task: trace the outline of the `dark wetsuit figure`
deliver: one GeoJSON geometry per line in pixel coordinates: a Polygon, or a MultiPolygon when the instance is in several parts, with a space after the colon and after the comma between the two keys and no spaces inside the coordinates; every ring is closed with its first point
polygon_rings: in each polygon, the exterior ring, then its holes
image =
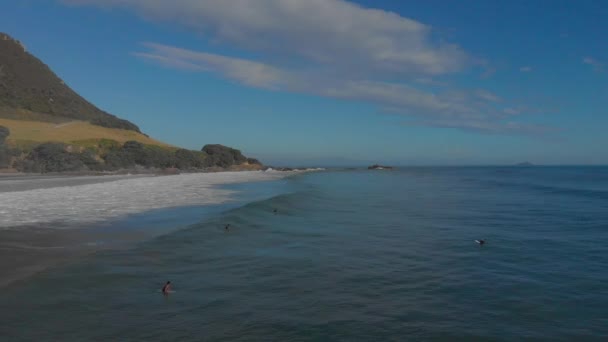
{"type": "Polygon", "coordinates": [[[225,227],[225,231],[229,231],[230,227],[230,224],[227,224],[225,227]]]}
{"type": "Polygon", "coordinates": [[[485,244],[485,240],[481,240],[481,239],[479,240],[475,240],[475,242],[476,242],[481,246],[485,244]]]}
{"type": "Polygon", "coordinates": [[[165,295],[170,293],[171,289],[171,283],[172,282],[168,281],[167,282],[162,288],[162,293],[165,294],[165,295]]]}

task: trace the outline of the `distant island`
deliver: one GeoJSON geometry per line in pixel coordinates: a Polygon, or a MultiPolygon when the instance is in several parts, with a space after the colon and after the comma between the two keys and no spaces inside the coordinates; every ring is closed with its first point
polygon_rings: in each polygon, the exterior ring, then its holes
{"type": "Polygon", "coordinates": [[[0,33],[0,172],[46,173],[67,172],[76,173],[119,172],[156,172],[164,174],[183,171],[260,170],[265,168],[260,161],[244,156],[239,150],[218,144],[207,144],[199,151],[180,148],[154,139],[142,133],[137,125],[101,110],[76,93],[45,64],[27,51],[19,41],[4,33],[0,33]]]}
{"type": "Polygon", "coordinates": [[[391,170],[394,168],[391,166],[386,166],[375,164],[373,165],[368,167],[369,170],[391,170]]]}

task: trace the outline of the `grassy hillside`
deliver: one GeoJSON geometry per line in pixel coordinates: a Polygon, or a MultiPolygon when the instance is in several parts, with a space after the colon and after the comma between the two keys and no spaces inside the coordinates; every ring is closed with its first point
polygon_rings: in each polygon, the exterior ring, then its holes
{"type": "Polygon", "coordinates": [[[151,145],[168,148],[172,148],[172,146],[148,137],[140,133],[134,131],[97,126],[83,121],[74,121],[62,123],[54,123],[34,121],[27,121],[7,119],[0,118],[0,125],[9,128],[10,132],[7,141],[8,145],[23,147],[44,142],[58,142],[88,147],[92,145],[96,145],[98,141],[105,140],[111,140],[122,144],[127,141],[136,141],[146,145],[151,145]]]}
{"type": "Polygon", "coordinates": [[[38,116],[34,120],[39,121],[74,120],[86,121],[101,126],[131,130],[139,132],[139,128],[134,124],[126,120],[121,119],[98,108],[76,93],[46,65],[40,60],[28,52],[22,44],[5,33],[0,33],[0,118],[32,120],[31,115],[38,116]],[[23,117],[24,114],[31,117],[23,117]]]}
{"type": "Polygon", "coordinates": [[[129,170],[140,171],[144,169],[175,173],[179,170],[228,169],[247,170],[259,170],[264,167],[258,160],[245,157],[239,150],[216,144],[205,145],[201,151],[181,149],[150,138],[143,134],[127,130],[100,127],[83,121],[74,121],[62,123],[54,123],[35,121],[28,121],[0,118],[0,170],[11,172],[16,171],[30,173],[105,171],[129,170]]]}
{"type": "Polygon", "coordinates": [[[219,168],[261,169],[260,161],[244,157],[239,150],[220,145],[207,145],[200,151],[181,149],[153,139],[142,133],[135,124],[105,112],[90,103],[71,89],[45,64],[27,51],[21,43],[8,35],[0,32],[0,169],[33,173],[131,170],[149,169],[178,170],[195,170],[219,168]]]}

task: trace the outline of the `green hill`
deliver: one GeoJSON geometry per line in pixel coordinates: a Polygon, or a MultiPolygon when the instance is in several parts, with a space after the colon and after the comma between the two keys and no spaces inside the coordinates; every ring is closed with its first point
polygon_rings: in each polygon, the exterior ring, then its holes
{"type": "Polygon", "coordinates": [[[27,52],[21,43],[4,33],[0,33],[0,169],[27,172],[75,172],[155,169],[191,170],[210,169],[230,169],[249,170],[263,168],[259,161],[243,156],[239,150],[220,145],[207,145],[200,151],[181,149],[151,138],[141,132],[135,124],[105,112],[91,104],[71,89],[41,61],[27,52]]]}
{"type": "Polygon", "coordinates": [[[0,118],[23,120],[55,122],[63,122],[75,120],[86,121],[99,126],[129,130],[139,132],[139,128],[135,124],[112,115],[101,110],[81,97],[68,86],[45,64],[27,51],[21,43],[5,33],[0,33],[0,118]]]}

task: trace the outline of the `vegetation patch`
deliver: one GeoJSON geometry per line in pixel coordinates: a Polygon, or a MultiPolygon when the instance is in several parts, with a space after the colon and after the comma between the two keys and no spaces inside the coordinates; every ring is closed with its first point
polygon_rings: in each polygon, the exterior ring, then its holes
{"type": "Polygon", "coordinates": [[[78,144],[78,142],[91,142],[101,140],[115,141],[121,144],[127,141],[137,141],[149,145],[156,145],[166,147],[171,146],[134,131],[97,126],[85,121],[74,121],[59,123],[55,123],[35,121],[29,121],[6,119],[0,118],[0,125],[10,129],[11,134],[8,140],[17,146],[23,141],[40,142],[59,142],[67,144],[78,144]]]}

